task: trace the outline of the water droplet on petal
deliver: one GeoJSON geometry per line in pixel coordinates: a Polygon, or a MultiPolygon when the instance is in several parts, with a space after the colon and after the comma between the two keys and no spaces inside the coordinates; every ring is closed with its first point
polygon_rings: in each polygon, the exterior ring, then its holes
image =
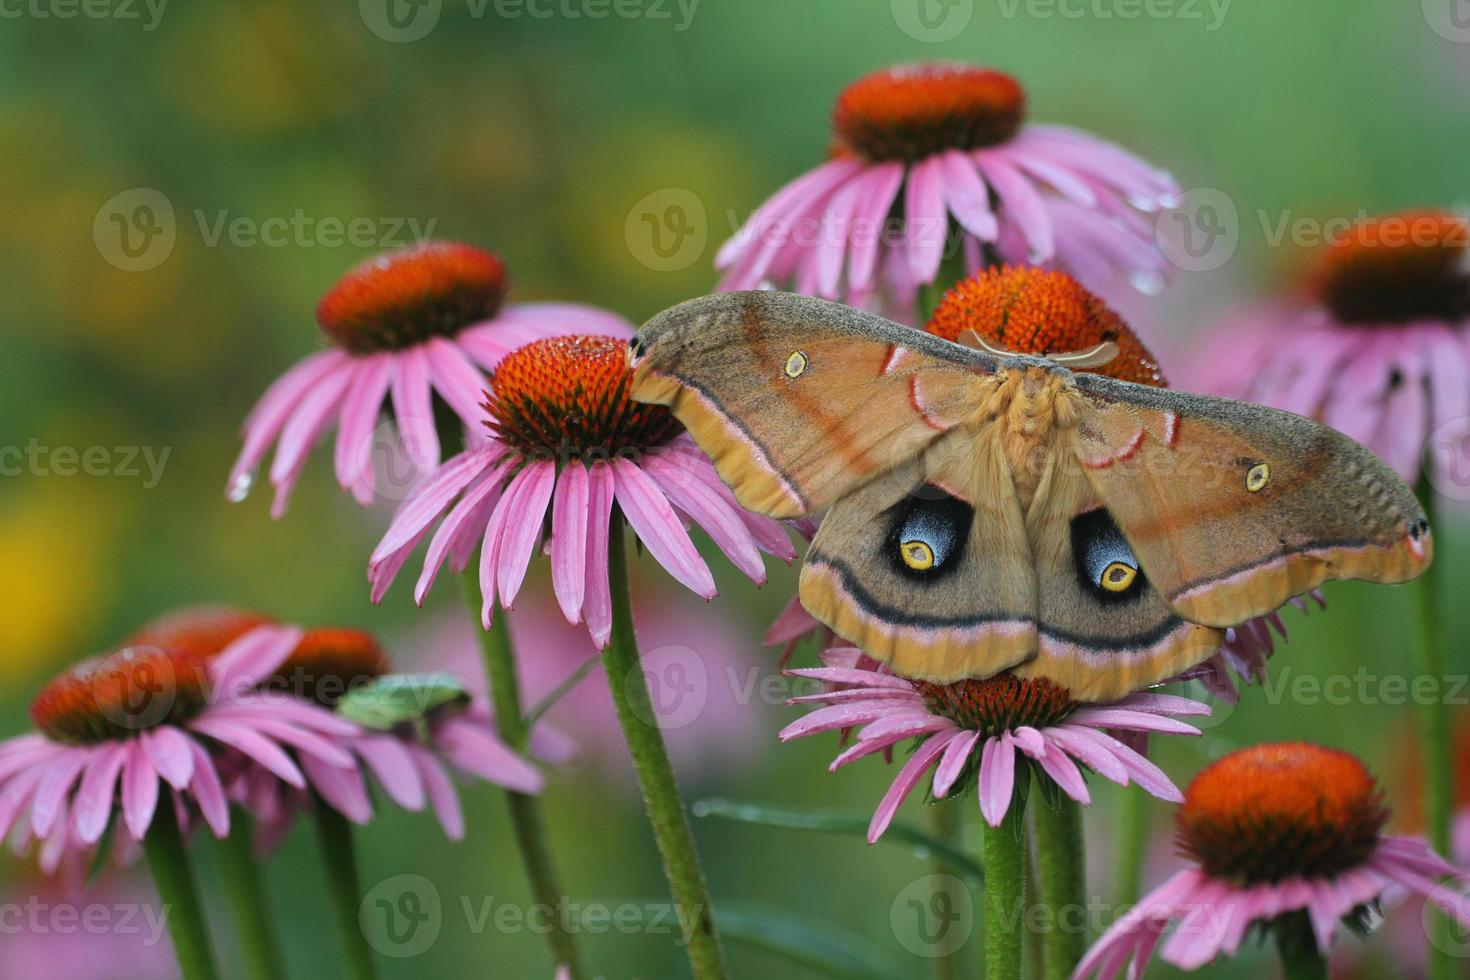
{"type": "Polygon", "coordinates": [[[1166,284],[1163,276],[1152,270],[1137,270],[1130,274],[1129,280],[1134,289],[1145,295],[1154,296],[1161,294],[1166,284]]]}
{"type": "Polygon", "coordinates": [[[254,483],[255,473],[252,471],[239,474],[231,483],[227,489],[227,500],[233,503],[238,503],[244,501],[248,495],[254,483]]]}

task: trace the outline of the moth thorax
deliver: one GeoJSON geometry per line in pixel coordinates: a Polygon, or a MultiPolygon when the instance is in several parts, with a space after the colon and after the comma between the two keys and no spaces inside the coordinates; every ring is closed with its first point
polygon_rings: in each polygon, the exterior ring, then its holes
{"type": "Polygon", "coordinates": [[[891,67],[865,76],[851,83],[840,95],[833,110],[834,155],[854,154],[873,161],[901,160],[913,161],[948,150],[967,150],[1008,142],[1018,131],[1024,118],[1025,91],[1015,79],[1005,73],[958,63],[931,63],[891,67]]]}
{"type": "Polygon", "coordinates": [[[1344,323],[1381,324],[1427,319],[1459,320],[1470,314],[1470,226],[1463,215],[1417,210],[1361,221],[1333,241],[1322,258],[1316,277],[1317,294],[1336,319],[1344,323]]]}
{"type": "Polygon", "coordinates": [[[318,628],[307,631],[290,656],[262,686],[270,690],[283,692],[327,706],[333,706],[351,691],[391,672],[393,668],[391,661],[373,636],[360,630],[344,628],[318,628]]]}
{"type": "Polygon", "coordinates": [[[31,704],[30,716],[37,729],[52,740],[72,744],[95,744],[109,740],[129,738],[158,725],[180,723],[196,715],[208,702],[209,687],[202,659],[186,652],[149,646],[135,646],[79,663],[45,685],[31,704]]]}
{"type": "Polygon", "coordinates": [[[390,251],[366,261],[348,272],[321,298],[316,311],[318,325],[336,345],[357,356],[412,346],[436,336],[453,336],[466,326],[493,318],[502,306],[508,287],[504,264],[497,255],[468,245],[448,242],[434,242],[390,251]]]}
{"type": "Polygon", "coordinates": [[[1007,674],[985,679],[966,679],[947,684],[918,681],[914,683],[931,712],[949,718],[962,728],[977,731],[987,737],[1022,726],[1043,727],[1059,723],[1076,709],[1067,689],[1045,678],[1019,679],[1007,674]]]}
{"type": "Polygon", "coordinates": [[[135,646],[154,646],[207,658],[219,653],[232,642],[258,626],[267,624],[271,621],[261,614],[219,605],[186,608],[168,613],[147,624],[130,638],[129,643],[135,646]]]}
{"type": "Polygon", "coordinates": [[[488,426],[496,436],[529,458],[578,459],[589,461],[640,453],[666,444],[683,430],[667,407],[634,402],[629,396],[633,374],[628,365],[626,340],[594,336],[564,336],[538,340],[507,355],[494,372],[485,406],[489,415],[488,426]]]}
{"type": "Polygon", "coordinates": [[[1347,753],[1301,742],[1259,745],[1230,754],[1199,773],[1189,787],[1177,818],[1179,846],[1212,876],[1245,883],[1277,882],[1292,877],[1317,878],[1331,877],[1362,864],[1372,854],[1388,816],[1380,788],[1359,759],[1347,753]]]}

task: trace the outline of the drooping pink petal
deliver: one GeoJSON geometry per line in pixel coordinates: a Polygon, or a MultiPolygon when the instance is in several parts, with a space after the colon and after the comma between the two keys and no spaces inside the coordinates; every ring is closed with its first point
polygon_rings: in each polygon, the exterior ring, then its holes
{"type": "Polygon", "coordinates": [[[612,464],[616,500],[634,531],[653,556],[678,582],[707,599],[714,598],[716,590],[712,575],[667,500],[652,479],[634,463],[625,459],[616,459],[612,464]]]}
{"type": "Polygon", "coordinates": [[[226,703],[257,686],[272,674],[288,658],[299,643],[305,632],[295,627],[262,625],[237,638],[208,663],[208,670],[212,695],[217,702],[226,703]]]}
{"type": "Polygon", "coordinates": [[[891,704],[875,701],[867,701],[837,705],[816,710],[787,725],[779,732],[778,737],[783,742],[799,737],[868,723],[884,716],[891,710],[891,704]]]}
{"type": "Polygon", "coordinates": [[[259,733],[298,750],[297,757],[303,764],[309,758],[315,759],[332,768],[349,769],[355,768],[355,758],[339,743],[303,728],[270,717],[258,716],[251,719],[251,723],[259,733]]]}
{"type": "Polygon", "coordinates": [[[422,605],[442,566],[445,558],[463,538],[478,541],[483,533],[483,526],[477,526],[477,518],[487,517],[501,496],[504,475],[512,465],[513,460],[503,459],[492,467],[477,484],[468,489],[443,520],[430,542],[421,573],[415,585],[414,596],[416,604],[422,605]]]}
{"type": "Polygon", "coordinates": [[[397,806],[410,811],[422,810],[426,801],[422,777],[411,753],[397,737],[384,734],[363,735],[359,741],[362,760],[380,783],[384,791],[397,806]]]}
{"type": "Polygon", "coordinates": [[[1028,179],[1023,175],[1001,154],[986,150],[975,152],[975,158],[989,185],[994,189],[1001,203],[1003,217],[1015,223],[1028,247],[1032,264],[1038,264],[1050,260],[1056,251],[1050,216],[1039,193],[1028,179]]]}
{"type": "Polygon", "coordinates": [[[552,506],[551,568],[553,590],[564,617],[572,624],[580,623],[586,593],[588,524],[590,487],[586,468],[579,460],[572,460],[565,465],[559,478],[552,506]]]}
{"type": "Polygon", "coordinates": [[[78,839],[85,844],[94,844],[100,839],[113,812],[116,786],[123,766],[127,758],[129,742],[111,742],[96,748],[89,761],[76,796],[73,821],[78,839]]]}
{"type": "MultiPolygon", "coordinates": [[[[31,803],[30,812],[32,830],[38,838],[46,838],[65,809],[67,798],[89,760],[89,754],[83,750],[60,754],[50,765],[36,769],[42,774],[31,803]]],[[[0,827],[0,838],[3,838],[5,828],[0,827]]]]}
{"type": "Polygon", "coordinates": [[[353,823],[361,825],[367,824],[372,818],[373,810],[361,772],[355,766],[343,767],[334,766],[312,755],[303,755],[300,760],[302,769],[309,783],[325,802],[353,823]]]}
{"type": "Polygon", "coordinates": [[[395,420],[407,456],[419,470],[427,472],[437,468],[441,458],[441,448],[432,408],[431,375],[427,353],[421,347],[413,346],[399,352],[396,373],[392,377],[391,394],[395,420]]]}
{"type": "Polygon", "coordinates": [[[936,771],[932,785],[933,794],[937,798],[945,798],[963,771],[972,754],[980,733],[973,731],[959,731],[947,746],[943,757],[936,771]]]}
{"type": "Polygon", "coordinates": [[[589,486],[586,596],[582,612],[582,617],[598,650],[605,648],[610,636],[612,618],[610,594],[609,565],[609,546],[611,514],[615,497],[615,480],[610,466],[604,461],[593,463],[588,472],[589,486]]]}
{"type": "Polygon", "coordinates": [[[373,501],[373,433],[394,372],[394,360],[389,354],[374,354],[360,359],[353,381],[341,406],[339,421],[339,431],[334,454],[336,474],[341,488],[351,491],[360,506],[369,506],[373,501]]]}
{"type": "Polygon", "coordinates": [[[860,306],[873,288],[878,254],[883,243],[886,219],[903,182],[904,168],[901,163],[890,161],[874,166],[860,179],[866,179],[865,194],[859,210],[855,213],[848,267],[848,283],[849,301],[860,306]]]}
{"type": "Polygon", "coordinates": [[[304,777],[290,757],[273,741],[261,735],[251,728],[237,722],[223,721],[212,718],[207,713],[189,722],[190,729],[236,749],[286,782],[299,789],[305,786],[304,777]]]}
{"type": "Polygon", "coordinates": [[[122,808],[126,826],[135,838],[141,840],[146,836],[158,803],[159,789],[159,777],[148,754],[139,740],[135,739],[129,743],[122,776],[122,808]]]}
{"type": "Polygon", "coordinates": [[[248,414],[242,427],[244,444],[229,476],[227,492],[231,499],[243,499],[253,472],[261,463],[272,442],[279,436],[287,420],[306,396],[327,375],[342,365],[348,356],[337,350],[325,350],[311,355],[299,362],[273,382],[248,414]]]}
{"type": "Polygon", "coordinates": [[[1068,722],[1100,728],[1104,727],[1127,730],[1189,735],[1197,735],[1201,732],[1191,725],[1163,716],[1144,711],[1137,711],[1108,707],[1092,707],[1078,710],[1068,718],[1068,722]]]}
{"type": "Polygon", "coordinates": [[[900,771],[880,803],[869,826],[867,838],[869,844],[875,843],[888,828],[902,803],[958,733],[954,732],[932,737],[919,746],[900,771]]]}
{"type": "Polygon", "coordinates": [[[936,278],[943,258],[948,228],[947,213],[944,204],[944,177],[942,156],[931,156],[912,164],[908,174],[905,201],[905,240],[909,273],[913,283],[929,283],[936,278]]]}
{"type": "Polygon", "coordinates": [[[1001,824],[1010,805],[1014,782],[1014,751],[1010,737],[1008,733],[988,738],[983,749],[979,772],[979,803],[983,817],[990,826],[997,827],[1001,824]]]}
{"type": "Polygon", "coordinates": [[[766,582],[765,568],[755,541],[736,510],[731,507],[710,487],[679,466],[657,455],[650,455],[645,462],[644,472],[656,483],[672,504],[686,514],[709,535],[716,545],[746,576],[759,585],[766,582]]]}
{"type": "Polygon", "coordinates": [[[140,739],[155,768],[166,782],[177,791],[184,791],[190,784],[194,771],[194,760],[189,740],[182,732],[169,724],[141,732],[140,739]]]}
{"type": "Polygon", "coordinates": [[[458,717],[442,724],[435,735],[435,745],[452,765],[464,771],[500,786],[527,794],[540,794],[545,784],[541,771],[486,730],[458,717]]]}
{"type": "Polygon", "coordinates": [[[1059,746],[1047,745],[1046,740],[1041,733],[1024,726],[1016,732],[1019,744],[1022,731],[1034,733],[1045,749],[1039,754],[1026,753],[1038,762],[1045,773],[1072,799],[1085,806],[1091,805],[1091,798],[1084,779],[1074,762],[1059,746]]]}
{"type": "Polygon", "coordinates": [[[464,838],[464,819],[458,795],[448,775],[437,759],[428,751],[416,746],[410,746],[409,750],[417,765],[431,805],[447,836],[455,842],[464,838]]]}
{"type": "MultiPolygon", "coordinates": [[[[45,768],[35,767],[13,775],[0,790],[0,842],[9,834],[27,805],[31,802],[46,773],[45,768]]],[[[89,754],[84,757],[88,763],[94,762],[93,757],[89,754]]]]}
{"type": "Polygon", "coordinates": [[[499,507],[506,512],[506,526],[497,553],[497,583],[501,604],[507,608],[512,607],[528,569],[530,560],[541,533],[554,488],[556,473],[554,462],[544,460],[529,463],[510,481],[499,507]]]}
{"type": "Polygon", "coordinates": [[[989,191],[980,176],[973,159],[960,151],[951,149],[940,155],[946,204],[960,225],[972,235],[983,241],[994,241],[998,234],[998,222],[990,206],[989,191]]]}
{"type": "Polygon", "coordinates": [[[1052,742],[1090,767],[1104,777],[1120,785],[1127,785],[1129,778],[1127,767],[1103,745],[1078,735],[1076,731],[1068,729],[1065,725],[1045,728],[1042,733],[1052,742]]]}
{"type": "Polygon", "coordinates": [[[472,441],[477,441],[484,429],[483,423],[485,415],[482,405],[485,399],[486,382],[484,376],[468,359],[456,344],[442,337],[433,337],[425,345],[434,386],[454,412],[465,422],[472,441]]]}
{"type": "Polygon", "coordinates": [[[336,416],[333,409],[340,409],[341,402],[355,375],[357,368],[356,359],[352,358],[339,363],[317,381],[291,414],[282,431],[269,472],[269,478],[276,491],[272,507],[272,516],[278,518],[284,513],[291,493],[309,454],[336,416]]]}
{"type": "Polygon", "coordinates": [[[211,831],[221,840],[229,836],[230,827],[229,804],[222,787],[218,773],[213,762],[202,746],[190,739],[191,752],[194,758],[192,779],[190,785],[190,791],[211,831]]]}
{"type": "Polygon", "coordinates": [[[370,565],[381,563],[397,552],[411,545],[476,477],[494,465],[504,451],[498,444],[467,451],[449,460],[418,490],[407,500],[395,515],[388,529],[370,557],[370,565]]]}

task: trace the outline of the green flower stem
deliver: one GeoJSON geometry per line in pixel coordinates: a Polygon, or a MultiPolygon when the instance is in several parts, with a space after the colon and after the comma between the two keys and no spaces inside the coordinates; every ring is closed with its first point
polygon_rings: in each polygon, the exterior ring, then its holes
{"type": "Polygon", "coordinates": [[[1044,920],[1042,940],[1042,980],[1066,980],[1085,952],[1087,937],[1083,912],[1086,907],[1085,858],[1080,804],[1063,795],[1055,807],[1043,798],[1034,808],[1035,853],[1038,882],[1037,894],[1041,904],[1051,912],[1044,920]]]}
{"type": "MultiPolygon", "coordinates": [[[[1428,838],[1435,850],[1442,855],[1449,855],[1454,794],[1448,705],[1443,698],[1418,699],[1417,724],[1425,783],[1424,791],[1428,838]]],[[[1418,634],[1416,646],[1416,667],[1420,677],[1432,679],[1441,690],[1445,675],[1444,651],[1440,602],[1440,561],[1435,561],[1414,586],[1418,609],[1418,634]]],[[[1437,937],[1443,941],[1428,943],[1428,963],[1430,980],[1453,980],[1457,975],[1456,959],[1444,950],[1452,948],[1449,919],[1440,912],[1433,910],[1430,924],[1431,940],[1437,937]]],[[[1433,525],[1433,489],[1425,488],[1421,497],[1426,514],[1433,525]]]]}
{"type": "Polygon", "coordinates": [[[232,815],[232,832],[226,840],[220,841],[216,849],[217,864],[225,898],[235,925],[243,975],[248,980],[279,980],[287,974],[262,875],[262,868],[252,853],[253,823],[248,813],[237,808],[232,815]]]}
{"type": "MultiPolygon", "coordinates": [[[[930,807],[931,831],[936,839],[960,849],[964,846],[963,836],[964,824],[961,807],[953,801],[941,801],[930,807]]],[[[933,874],[941,877],[935,889],[936,896],[943,894],[948,905],[937,907],[961,908],[969,896],[959,894],[968,887],[956,879],[950,863],[937,854],[933,862],[933,874]]],[[[934,960],[936,980],[957,980],[968,975],[964,945],[934,960]]]]}
{"type": "Polygon", "coordinates": [[[158,808],[143,844],[145,853],[168,924],[175,952],[183,980],[214,980],[218,978],[208,927],[175,813],[170,801],[164,800],[158,808]]]}
{"type": "Polygon", "coordinates": [[[615,507],[611,519],[609,554],[610,588],[613,618],[611,637],[603,656],[608,682],[642,792],[649,819],[678,911],[695,980],[719,980],[728,976],[723,954],[714,924],[710,902],[685,809],[652,704],[634,634],[623,517],[615,507]]]}
{"type": "Polygon", "coordinates": [[[1273,930],[1283,966],[1283,980],[1328,980],[1327,960],[1317,948],[1316,940],[1306,913],[1298,911],[1276,921],[1273,930]]]}
{"type": "MultiPolygon", "coordinates": [[[[585,980],[586,974],[577,942],[561,912],[566,894],[553,855],[544,811],[538,797],[507,790],[506,797],[514,832],[535,903],[551,911],[546,939],[556,965],[567,967],[573,980],[585,980]]],[[[496,615],[489,630],[483,630],[478,616],[481,602],[477,559],[471,561],[461,576],[464,595],[481,646],[497,727],[502,741],[519,752],[526,752],[530,734],[522,707],[514,653],[504,610],[496,615]]]]}
{"type": "Polygon", "coordinates": [[[1130,906],[1136,903],[1140,897],[1143,856],[1149,828],[1149,798],[1145,793],[1129,791],[1121,794],[1119,802],[1116,873],[1118,908],[1130,906]]]}
{"type": "Polygon", "coordinates": [[[1026,781],[1030,775],[1024,767],[1018,767],[1017,780],[1010,808],[999,827],[984,825],[982,842],[984,867],[986,875],[985,916],[986,980],[1022,980],[1023,936],[1026,919],[1025,889],[1027,850],[1025,814],[1026,781]]]}
{"type": "Polygon", "coordinates": [[[342,814],[318,798],[314,807],[315,823],[324,866],[344,954],[343,973],[351,980],[374,980],[375,971],[372,954],[361,926],[359,917],[362,891],[351,826],[342,814]]]}

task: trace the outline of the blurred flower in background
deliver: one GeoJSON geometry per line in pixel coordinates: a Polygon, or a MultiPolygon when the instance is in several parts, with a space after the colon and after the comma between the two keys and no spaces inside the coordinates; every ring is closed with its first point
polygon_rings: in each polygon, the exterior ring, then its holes
{"type": "Polygon", "coordinates": [[[1470,319],[1470,224],[1462,214],[1428,210],[1404,212],[1361,220],[1333,240],[1323,251],[1313,275],[1298,293],[1220,326],[1218,340],[1196,360],[1201,388],[1287,410],[1323,421],[1363,444],[1385,460],[1412,487],[1425,471],[1441,494],[1461,500],[1470,495],[1470,319]]]}
{"type": "Polygon", "coordinates": [[[174,980],[179,974],[163,911],[150,888],[141,882],[118,875],[90,886],[84,894],[69,894],[50,879],[22,877],[0,892],[0,905],[15,913],[7,917],[11,924],[5,928],[0,966],[0,980],[140,980],[174,980]]]}
{"type": "Polygon", "coordinates": [[[1069,126],[1025,124],[1026,92],[1014,78],[1001,72],[957,63],[927,63],[889,68],[862,77],[843,90],[834,109],[832,155],[828,162],[786,185],[762,205],[717,254],[721,290],[740,290],[770,284],[866,307],[875,300],[909,320],[919,288],[938,281],[945,258],[961,247],[965,272],[997,263],[1054,265],[1101,289],[1120,272],[1147,292],[1161,289],[1166,262],[1154,243],[1151,225],[1139,215],[1163,209],[1179,191],[1172,177],[1116,146],[1069,126]],[[902,216],[898,226],[890,224],[890,212],[902,216]]]}
{"type": "Polygon", "coordinates": [[[272,516],[281,516],[311,449],[334,424],[338,427],[334,466],[339,483],[365,507],[377,496],[373,456],[375,427],[387,399],[408,459],[423,473],[437,468],[442,452],[434,405],[436,394],[460,422],[470,446],[484,442],[484,370],[492,369],[507,352],[537,338],[568,332],[631,336],[631,327],[613,314],[573,304],[504,305],[509,280],[499,256],[461,243],[437,242],[403,248],[368,260],[349,272],[320,299],[316,320],[332,346],[299,362],[274,382],[246,418],[243,447],[229,477],[228,495],[234,500],[244,499],[272,442],[278,444],[269,477],[276,490],[272,516]]]}

